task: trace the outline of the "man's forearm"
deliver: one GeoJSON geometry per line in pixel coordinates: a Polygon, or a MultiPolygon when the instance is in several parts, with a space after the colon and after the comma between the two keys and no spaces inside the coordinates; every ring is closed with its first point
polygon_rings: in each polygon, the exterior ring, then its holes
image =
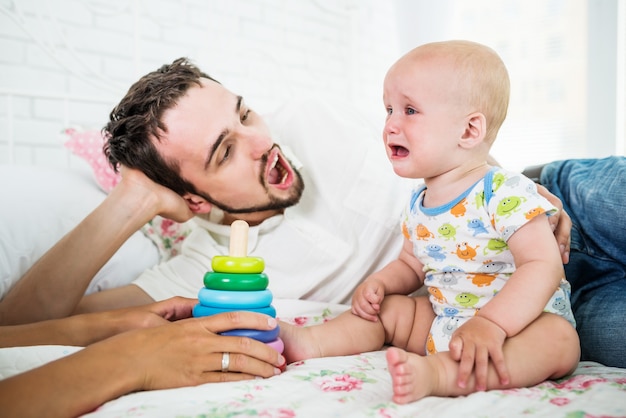
{"type": "Polygon", "coordinates": [[[98,207],[36,262],[32,267],[14,286],[0,303],[0,325],[27,323],[71,315],[93,277],[131,235],[155,215],[147,202],[135,201],[128,193],[116,188],[98,207]]]}

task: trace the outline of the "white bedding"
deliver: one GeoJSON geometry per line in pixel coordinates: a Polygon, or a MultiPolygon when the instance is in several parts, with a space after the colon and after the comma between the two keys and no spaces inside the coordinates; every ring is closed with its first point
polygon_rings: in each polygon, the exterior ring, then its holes
{"type": "MultiPolygon", "coordinates": [[[[97,186],[88,167],[68,168],[54,168],[0,164],[0,300],[19,278],[53,245],[58,241],[98,205],[107,196],[97,186]]],[[[87,293],[124,285],[130,282],[140,273],[159,261],[159,253],[153,242],[141,232],[136,232],[96,275],[87,289],[87,293]]]]}
{"type": "MultiPolygon", "coordinates": [[[[397,405],[391,401],[391,384],[383,350],[359,355],[315,359],[291,364],[283,374],[269,379],[227,383],[215,383],[183,388],[135,393],[110,401],[86,416],[93,417],[124,417],[137,416],[160,417],[334,417],[504,417],[527,416],[555,417],[626,417],[626,370],[606,367],[596,363],[582,362],[572,376],[556,381],[549,381],[530,388],[502,391],[490,391],[457,398],[445,398],[429,397],[408,405],[397,405]]],[[[79,349],[75,347],[42,346],[0,350],[0,376],[4,378],[8,375],[31,368],[43,362],[69,354],[79,349]]],[[[304,325],[320,323],[338,314],[348,307],[313,302],[276,300],[276,306],[281,319],[304,325]]]]}

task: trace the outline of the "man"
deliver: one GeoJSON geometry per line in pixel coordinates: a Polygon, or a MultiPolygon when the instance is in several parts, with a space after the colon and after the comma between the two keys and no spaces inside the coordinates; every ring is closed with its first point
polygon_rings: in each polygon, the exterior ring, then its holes
{"type": "Polygon", "coordinates": [[[241,218],[251,224],[248,254],[263,257],[274,298],[308,299],[347,303],[356,284],[397,254],[401,245],[397,215],[402,205],[399,189],[403,186],[386,166],[378,135],[367,120],[347,106],[334,109],[313,101],[298,100],[275,113],[272,130],[244,101],[182,58],[140,79],[112,112],[106,131],[111,135],[105,150],[112,164],[121,164],[122,181],[91,214],[36,263],[0,302],[1,323],[21,323],[143,304],[177,295],[196,296],[213,255],[227,254],[231,221],[241,218]],[[92,277],[130,235],[158,214],[181,222],[193,217],[197,226],[185,240],[182,254],[144,273],[133,284],[85,296],[83,292],[92,277]],[[305,163],[300,170],[274,142],[275,135],[305,163]]]}

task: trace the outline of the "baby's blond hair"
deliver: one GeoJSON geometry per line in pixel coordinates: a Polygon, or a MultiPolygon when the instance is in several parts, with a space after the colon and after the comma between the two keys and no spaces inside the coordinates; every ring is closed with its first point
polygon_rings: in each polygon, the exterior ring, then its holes
{"type": "Polygon", "coordinates": [[[425,55],[440,58],[451,64],[458,77],[456,81],[450,80],[452,85],[456,89],[455,94],[467,97],[468,105],[485,116],[487,124],[487,130],[485,140],[490,143],[494,141],[507,113],[510,93],[510,82],[507,69],[499,55],[493,49],[481,44],[463,40],[452,40],[426,44],[419,46],[411,51],[407,55],[417,57],[425,55]]]}

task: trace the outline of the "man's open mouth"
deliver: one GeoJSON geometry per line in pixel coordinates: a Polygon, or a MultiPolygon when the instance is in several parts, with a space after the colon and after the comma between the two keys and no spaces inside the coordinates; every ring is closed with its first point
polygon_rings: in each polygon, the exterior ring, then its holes
{"type": "Polygon", "coordinates": [[[293,177],[291,168],[289,164],[280,153],[277,149],[270,154],[268,167],[266,176],[268,184],[282,188],[288,188],[291,184],[293,177]]]}

